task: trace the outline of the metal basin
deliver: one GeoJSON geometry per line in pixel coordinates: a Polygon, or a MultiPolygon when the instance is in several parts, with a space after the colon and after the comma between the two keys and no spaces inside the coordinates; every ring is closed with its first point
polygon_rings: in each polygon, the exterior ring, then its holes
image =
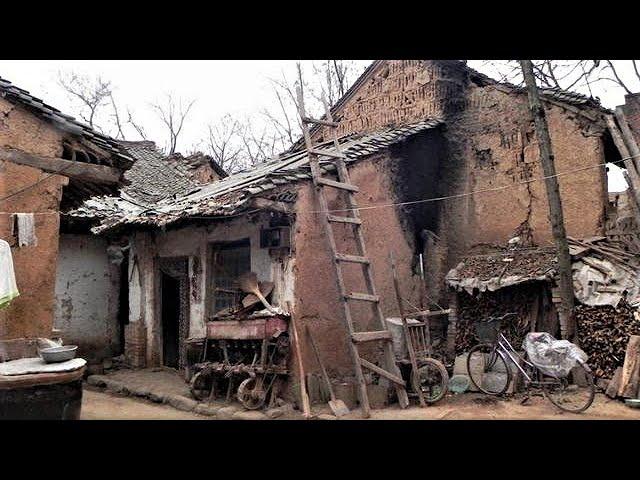
{"type": "Polygon", "coordinates": [[[54,363],[67,361],[72,359],[76,357],[77,346],[73,345],[68,345],[66,346],[62,346],[46,348],[40,350],[39,352],[42,359],[47,363],[54,363]]]}

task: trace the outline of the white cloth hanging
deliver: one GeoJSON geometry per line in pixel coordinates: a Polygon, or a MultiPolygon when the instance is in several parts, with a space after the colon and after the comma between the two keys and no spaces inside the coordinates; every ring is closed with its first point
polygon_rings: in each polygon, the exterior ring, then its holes
{"type": "Polygon", "coordinates": [[[5,241],[0,239],[0,309],[5,308],[19,293],[16,282],[12,256],[10,245],[5,241]]]}
{"type": "Polygon", "coordinates": [[[17,213],[18,245],[19,247],[28,246],[37,246],[37,238],[35,232],[35,221],[33,213],[17,213]]]}

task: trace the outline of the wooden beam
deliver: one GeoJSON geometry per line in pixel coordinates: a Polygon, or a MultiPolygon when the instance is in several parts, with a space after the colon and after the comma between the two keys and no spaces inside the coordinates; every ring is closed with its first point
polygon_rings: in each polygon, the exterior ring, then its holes
{"type": "Polygon", "coordinates": [[[293,214],[294,210],[291,206],[284,202],[274,201],[259,197],[256,197],[251,200],[251,204],[252,208],[262,209],[275,211],[287,214],[293,214]]]}
{"type": "MultiPolygon", "coordinates": [[[[628,181],[630,189],[633,194],[633,201],[636,207],[636,212],[640,212],[640,177],[636,168],[635,164],[630,157],[630,153],[623,139],[622,135],[615,122],[614,117],[608,114],[605,118],[614,143],[620,154],[625,160],[623,160],[627,175],[625,175],[625,179],[628,181]]],[[[640,216],[638,220],[640,223],[640,216]]]]}
{"type": "Polygon", "coordinates": [[[28,166],[38,168],[44,171],[57,174],[68,177],[96,183],[109,184],[119,184],[122,174],[121,170],[111,167],[101,165],[97,165],[51,157],[39,156],[13,149],[0,148],[0,160],[28,166]]]}
{"type": "Polygon", "coordinates": [[[397,384],[402,386],[406,386],[406,382],[401,378],[366,360],[360,357],[360,362],[363,367],[370,370],[391,381],[397,384]]]}

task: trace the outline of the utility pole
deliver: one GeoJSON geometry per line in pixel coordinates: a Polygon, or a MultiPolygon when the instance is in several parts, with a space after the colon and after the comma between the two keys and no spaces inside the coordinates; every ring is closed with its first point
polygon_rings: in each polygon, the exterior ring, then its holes
{"type": "Polygon", "coordinates": [[[575,319],[573,314],[574,302],[571,261],[564,223],[562,206],[547,122],[544,109],[542,105],[536,83],[531,60],[519,60],[527,89],[530,108],[535,125],[536,136],[539,144],[540,160],[544,172],[546,192],[549,206],[549,218],[557,251],[558,263],[559,287],[561,300],[559,312],[562,339],[572,339],[576,336],[575,319]]]}

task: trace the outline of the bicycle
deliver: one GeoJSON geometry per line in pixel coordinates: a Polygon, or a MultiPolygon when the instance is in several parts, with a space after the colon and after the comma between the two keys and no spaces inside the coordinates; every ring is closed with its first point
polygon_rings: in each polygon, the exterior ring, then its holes
{"type": "Polygon", "coordinates": [[[501,321],[516,313],[508,313],[499,317],[490,317],[487,321],[476,322],[476,333],[481,343],[471,349],[467,357],[467,372],[473,385],[483,393],[496,396],[504,394],[508,390],[513,378],[513,365],[522,374],[528,399],[530,388],[537,388],[541,390],[544,397],[561,410],[572,413],[581,413],[592,405],[595,395],[595,388],[592,371],[586,363],[579,361],[567,377],[556,378],[545,374],[526,358],[519,354],[507,339],[493,323],[501,321]]]}

